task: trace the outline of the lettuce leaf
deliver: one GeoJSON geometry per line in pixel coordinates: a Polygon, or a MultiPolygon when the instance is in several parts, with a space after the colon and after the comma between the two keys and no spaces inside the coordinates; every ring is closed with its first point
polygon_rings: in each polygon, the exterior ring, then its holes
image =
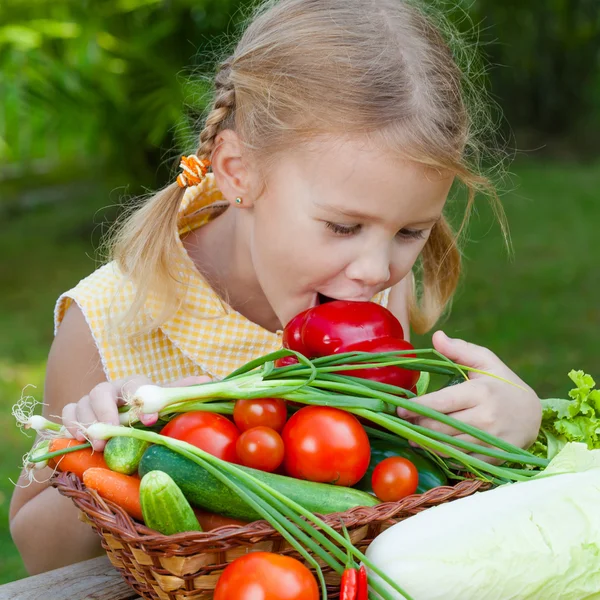
{"type": "Polygon", "coordinates": [[[569,393],[569,399],[554,398],[541,400],[543,408],[542,424],[538,438],[529,450],[536,455],[551,459],[569,442],[577,442],[586,444],[589,449],[600,448],[600,390],[595,389],[595,381],[591,376],[581,371],[571,370],[569,376],[575,386],[569,393]]]}

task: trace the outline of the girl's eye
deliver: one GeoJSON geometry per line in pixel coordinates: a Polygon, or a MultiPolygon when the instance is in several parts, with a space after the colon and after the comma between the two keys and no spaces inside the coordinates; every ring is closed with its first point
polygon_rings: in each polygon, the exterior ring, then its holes
{"type": "Polygon", "coordinates": [[[425,231],[423,230],[419,230],[403,229],[398,232],[398,236],[405,239],[423,239],[425,231]]]}
{"type": "Polygon", "coordinates": [[[343,225],[331,222],[326,222],[326,227],[338,235],[347,236],[357,233],[361,230],[361,225],[355,225],[351,226],[343,225]]]}

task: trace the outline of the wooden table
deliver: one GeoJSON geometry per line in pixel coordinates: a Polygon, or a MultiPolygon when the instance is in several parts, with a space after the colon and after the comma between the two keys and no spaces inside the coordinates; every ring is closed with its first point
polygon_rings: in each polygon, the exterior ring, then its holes
{"type": "Polygon", "coordinates": [[[37,575],[29,577],[7,584],[0,586],[0,600],[37,600],[41,598],[45,600],[140,600],[139,596],[125,583],[120,574],[111,564],[106,555],[37,575]]]}

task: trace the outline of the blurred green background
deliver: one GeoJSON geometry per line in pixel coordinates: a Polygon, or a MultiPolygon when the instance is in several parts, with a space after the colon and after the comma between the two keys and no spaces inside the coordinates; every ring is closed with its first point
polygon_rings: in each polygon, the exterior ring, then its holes
{"type": "MultiPolygon", "coordinates": [[[[250,2],[237,0],[4,0],[0,5],[0,386],[1,465],[0,470],[0,584],[27,575],[8,533],[8,506],[22,456],[32,442],[16,429],[9,410],[28,383],[37,386],[26,391],[42,399],[46,356],[52,340],[52,316],[55,299],[102,262],[99,244],[103,232],[119,212],[123,199],[160,186],[172,176],[175,156],[183,149],[188,150],[202,112],[206,83],[193,72],[210,73],[215,57],[221,55],[224,41],[234,34],[250,2]]],[[[600,220],[600,9],[598,0],[546,0],[542,3],[517,0],[468,0],[452,15],[464,30],[476,24],[489,63],[488,86],[505,115],[504,133],[517,151],[502,196],[511,228],[515,256],[509,257],[485,199],[480,199],[466,236],[464,280],[445,325],[447,332],[490,347],[543,396],[564,396],[569,388],[568,370],[579,367],[600,378],[600,247],[597,233],[600,220]]],[[[430,345],[426,335],[417,344],[430,345]]]]}

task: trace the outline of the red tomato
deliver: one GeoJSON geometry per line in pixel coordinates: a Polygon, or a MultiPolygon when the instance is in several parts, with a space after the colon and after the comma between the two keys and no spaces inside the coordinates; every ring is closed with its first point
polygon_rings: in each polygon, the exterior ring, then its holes
{"type": "Polygon", "coordinates": [[[219,458],[230,462],[239,463],[235,447],[240,433],[236,426],[230,421],[221,415],[202,411],[196,411],[182,414],[174,418],[161,430],[160,434],[187,442],[219,458]]]}
{"type": "Polygon", "coordinates": [[[259,398],[261,399],[243,400],[238,400],[234,407],[233,418],[237,427],[242,432],[255,427],[260,426],[268,427],[280,433],[287,419],[287,406],[285,400],[278,398],[259,398]]]}
{"type": "Polygon", "coordinates": [[[404,339],[403,328],[397,318],[387,308],[372,302],[360,302],[336,300],[319,305],[309,310],[304,319],[304,323],[301,330],[301,342],[309,357],[324,356],[335,353],[340,347],[380,338],[390,338],[404,339]]]}
{"type": "MultiPolygon", "coordinates": [[[[364,369],[340,371],[339,374],[346,375],[368,379],[404,388],[410,390],[415,386],[420,376],[420,372],[416,370],[403,369],[402,367],[391,366],[368,369],[364,369]]],[[[382,352],[413,350],[414,348],[410,343],[404,340],[391,338],[380,338],[340,347],[335,353],[339,353],[356,351],[377,353],[382,352]]],[[[412,358],[416,358],[416,354],[410,354],[403,355],[412,358]]]]}
{"type": "Polygon", "coordinates": [[[418,473],[417,469],[413,463],[404,457],[395,456],[387,458],[380,462],[373,471],[372,478],[372,487],[373,491],[378,498],[384,502],[393,502],[415,493],[418,485],[418,473]]]}
{"type": "Polygon", "coordinates": [[[238,439],[236,445],[236,449],[239,459],[243,465],[256,469],[268,472],[273,472],[280,466],[283,461],[284,455],[284,445],[281,436],[274,430],[267,427],[259,426],[250,429],[242,433],[238,439]]]}
{"type": "Polygon", "coordinates": [[[267,552],[251,552],[235,560],[226,567],[218,581],[214,593],[214,600],[319,600],[319,589],[316,581],[310,570],[299,561],[290,557],[267,552]]]}
{"type": "Polygon", "coordinates": [[[356,417],[340,409],[320,406],[310,406],[301,409],[292,416],[285,425],[282,435],[285,448],[284,466],[288,474],[296,478],[345,486],[352,486],[362,478],[368,468],[370,459],[370,446],[367,434],[356,417]]]}

